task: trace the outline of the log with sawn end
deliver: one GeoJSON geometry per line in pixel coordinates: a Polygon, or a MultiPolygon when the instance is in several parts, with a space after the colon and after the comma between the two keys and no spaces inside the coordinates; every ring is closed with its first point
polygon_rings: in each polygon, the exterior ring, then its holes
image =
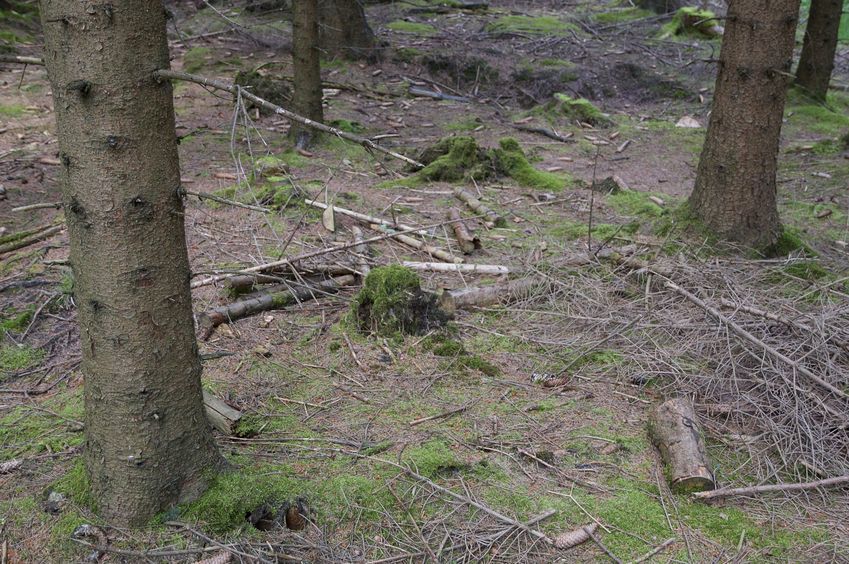
{"type": "Polygon", "coordinates": [[[649,434],[653,442],[657,446],[668,469],[668,478],[671,489],[677,493],[688,493],[712,490],[716,487],[715,479],[707,453],[701,429],[698,423],[692,402],[686,398],[673,398],[659,405],[649,419],[649,434]]]}
{"type": "Polygon", "coordinates": [[[487,221],[498,227],[503,227],[507,224],[505,219],[497,213],[486,206],[472,194],[460,187],[456,187],[453,192],[455,197],[462,201],[472,210],[476,213],[485,217],[487,221]]]}
{"type": "Polygon", "coordinates": [[[464,254],[470,254],[475,250],[481,248],[481,243],[479,238],[470,234],[466,226],[462,220],[459,210],[453,207],[448,210],[448,217],[452,222],[452,229],[460,247],[464,254]]]}
{"type": "Polygon", "coordinates": [[[450,263],[464,263],[464,258],[456,257],[444,250],[424,243],[412,237],[396,233],[393,229],[387,226],[379,224],[371,224],[370,226],[373,230],[389,234],[393,234],[396,240],[411,247],[426,253],[440,260],[450,263]]]}

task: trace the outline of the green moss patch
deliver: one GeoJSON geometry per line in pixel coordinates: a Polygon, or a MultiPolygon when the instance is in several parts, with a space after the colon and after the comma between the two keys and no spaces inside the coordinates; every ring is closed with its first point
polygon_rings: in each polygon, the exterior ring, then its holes
{"type": "Polygon", "coordinates": [[[83,419],[83,402],[81,393],[56,395],[42,405],[60,416],[43,411],[34,410],[26,406],[17,407],[0,418],[0,462],[26,455],[60,452],[81,444],[83,440],[82,427],[74,422],[83,419]]]}
{"type": "Polygon", "coordinates": [[[3,331],[18,332],[24,331],[32,319],[36,307],[33,305],[20,312],[13,309],[3,312],[0,316],[0,338],[2,338],[3,331]]]}
{"type": "Polygon", "coordinates": [[[429,24],[400,20],[391,22],[386,25],[387,28],[394,31],[408,33],[425,36],[431,36],[437,34],[438,30],[433,26],[429,24]]]}
{"type": "Polygon", "coordinates": [[[511,33],[537,35],[564,35],[571,31],[576,31],[579,29],[574,24],[568,23],[552,16],[543,16],[535,17],[519,15],[510,15],[501,17],[488,23],[485,27],[486,32],[500,34],[511,33]]]}
{"type": "Polygon", "coordinates": [[[785,272],[790,275],[799,278],[810,281],[813,281],[828,277],[829,273],[825,268],[818,263],[813,261],[799,261],[788,264],[784,268],[785,272]]]}
{"type": "Polygon", "coordinates": [[[442,440],[434,440],[405,451],[404,463],[419,474],[429,478],[433,478],[460,470],[467,467],[442,440]]]}
{"type": "Polygon", "coordinates": [[[24,106],[19,104],[0,104],[0,116],[16,118],[24,115],[26,110],[24,106]]]}
{"type": "Polygon", "coordinates": [[[790,227],[784,227],[777,241],[770,247],[762,251],[765,257],[779,257],[786,256],[792,253],[801,251],[805,254],[811,256],[817,255],[804,240],[800,230],[790,227]]]}
{"type": "Polygon", "coordinates": [[[681,35],[691,35],[709,38],[714,38],[722,35],[721,26],[716,18],[716,14],[708,10],[702,10],[692,7],[682,7],[675,14],[670,22],[666,24],[661,28],[660,37],[663,39],[681,35]]]}
{"type": "Polygon", "coordinates": [[[430,181],[457,182],[470,179],[481,180],[503,176],[512,178],[522,186],[547,190],[562,190],[568,181],[562,176],[537,170],[528,161],[518,142],[512,138],[501,138],[498,148],[488,149],[480,148],[473,137],[446,137],[423,152],[419,158],[426,166],[413,178],[413,182],[430,181]]]}
{"type": "Polygon", "coordinates": [[[609,25],[653,16],[654,12],[634,7],[628,7],[599,13],[593,15],[593,20],[600,24],[605,24],[609,25]]]}
{"type": "Polygon", "coordinates": [[[0,380],[8,373],[25,370],[35,366],[41,362],[44,357],[44,350],[25,346],[3,345],[0,348],[0,380]]]}
{"type": "Polygon", "coordinates": [[[183,56],[183,71],[190,73],[195,73],[201,70],[212,60],[213,52],[211,48],[205,47],[193,47],[187,51],[183,56]]]}
{"type": "Polygon", "coordinates": [[[582,98],[576,99],[561,93],[555,93],[550,101],[531,110],[528,114],[542,117],[553,123],[565,118],[572,121],[585,123],[596,126],[606,126],[612,123],[609,117],[587,100],[582,98]]]}
{"type": "Polygon", "coordinates": [[[363,287],[353,300],[351,308],[351,318],[360,331],[388,337],[394,337],[405,334],[422,334],[433,328],[442,326],[446,319],[443,313],[437,308],[435,296],[424,292],[421,288],[420,278],[413,270],[397,265],[373,268],[366,278],[363,287]]]}
{"type": "Polygon", "coordinates": [[[613,209],[622,214],[626,215],[650,218],[656,218],[666,214],[667,210],[654,202],[650,198],[651,194],[632,190],[623,190],[617,193],[607,196],[607,202],[613,209]]]}

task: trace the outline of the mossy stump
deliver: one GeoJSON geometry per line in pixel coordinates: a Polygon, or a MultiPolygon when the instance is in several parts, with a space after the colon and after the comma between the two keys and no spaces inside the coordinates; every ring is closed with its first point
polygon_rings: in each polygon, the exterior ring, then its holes
{"type": "Polygon", "coordinates": [[[422,290],[419,277],[413,270],[397,265],[373,268],[366,278],[363,287],[352,302],[352,320],[360,331],[385,337],[395,337],[401,335],[419,335],[445,324],[447,318],[438,308],[435,295],[422,290]]]}

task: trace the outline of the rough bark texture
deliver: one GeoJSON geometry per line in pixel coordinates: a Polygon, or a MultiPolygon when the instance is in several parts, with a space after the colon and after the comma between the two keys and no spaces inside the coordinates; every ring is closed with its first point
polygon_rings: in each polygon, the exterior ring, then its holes
{"type": "Polygon", "coordinates": [[[204,476],[221,462],[203,409],[200,376],[201,370],[193,323],[182,201],[178,194],[180,176],[170,82],[156,82],[152,71],[170,66],[162,3],[140,0],[102,4],[65,0],[42,0],[40,6],[45,42],[44,54],[53,94],[59,143],[64,209],[69,231],[85,380],[85,462],[99,513],[112,524],[139,525],[173,504],[196,496],[205,488],[204,476]]]}
{"type": "Polygon", "coordinates": [[[319,0],[320,42],[322,50],[328,55],[333,55],[356,59],[373,58],[376,54],[376,37],[367,22],[363,6],[359,0],[319,0]]]}
{"type": "Polygon", "coordinates": [[[710,461],[707,456],[703,437],[691,401],[684,398],[675,398],[662,403],[652,415],[649,424],[649,432],[652,440],[660,451],[667,470],[667,476],[671,489],[677,493],[687,493],[715,489],[715,481],[710,461]]]}
{"type": "Polygon", "coordinates": [[[843,0],[812,0],[804,41],[796,76],[796,82],[805,92],[809,96],[818,100],[825,101],[833,68],[843,5],[843,0]]]}
{"type": "Polygon", "coordinates": [[[719,236],[755,248],[766,248],[775,243],[781,231],[776,202],[776,161],[787,86],[787,74],[790,70],[800,0],[738,0],[730,2],[721,52],[713,106],[705,143],[700,159],[695,187],[689,201],[694,215],[719,236]]]}
{"type": "MultiPolygon", "coordinates": [[[[320,68],[318,13],[318,0],[298,0],[293,3],[293,41],[294,87],[293,105],[296,113],[317,122],[323,122],[322,91],[320,68]]],[[[301,148],[307,147],[318,133],[311,129],[293,122],[290,134],[296,145],[301,148]]]]}

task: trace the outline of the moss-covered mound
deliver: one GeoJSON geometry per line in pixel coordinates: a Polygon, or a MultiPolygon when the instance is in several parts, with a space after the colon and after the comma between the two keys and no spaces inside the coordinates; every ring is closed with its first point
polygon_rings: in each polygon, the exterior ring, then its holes
{"type": "Polygon", "coordinates": [[[433,328],[443,326],[447,319],[437,306],[435,296],[422,291],[418,275],[410,269],[396,265],[372,269],[366,278],[363,287],[352,302],[352,319],[360,331],[388,337],[392,337],[402,334],[424,334],[433,328]]]}
{"type": "MultiPolygon", "coordinates": [[[[245,90],[278,106],[285,106],[290,103],[292,94],[288,85],[285,81],[279,80],[263,75],[256,71],[240,71],[235,76],[234,83],[245,89],[245,90]]],[[[260,107],[261,113],[270,114],[270,110],[260,107]]],[[[247,102],[247,107],[250,108],[254,107],[253,103],[247,102]]]]}
{"type": "Polygon", "coordinates": [[[713,12],[692,7],[682,7],[676,13],[671,21],[662,27],[660,37],[665,38],[680,35],[692,35],[710,38],[720,37],[723,33],[723,29],[720,25],[713,12]]]}
{"type": "Polygon", "coordinates": [[[535,169],[529,162],[518,142],[512,138],[502,138],[497,148],[488,149],[480,148],[473,137],[458,136],[445,138],[428,148],[419,156],[419,160],[426,165],[415,177],[421,180],[433,181],[458,182],[471,179],[480,180],[502,177],[511,177],[522,186],[550,190],[558,190],[564,188],[567,180],[560,176],[535,169]]]}
{"type": "Polygon", "coordinates": [[[589,101],[583,98],[574,98],[562,93],[555,93],[550,101],[536,108],[532,113],[546,117],[551,121],[556,121],[563,118],[577,122],[586,123],[595,126],[603,127],[612,124],[610,118],[589,101]]]}

